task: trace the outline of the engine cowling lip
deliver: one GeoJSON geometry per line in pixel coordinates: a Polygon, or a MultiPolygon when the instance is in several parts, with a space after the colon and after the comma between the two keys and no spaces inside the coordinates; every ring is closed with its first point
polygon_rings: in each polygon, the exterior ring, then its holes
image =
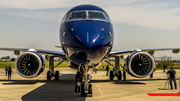
{"type": "Polygon", "coordinates": [[[136,77],[141,78],[148,76],[152,73],[155,67],[155,63],[153,57],[149,54],[145,52],[141,51],[136,52],[132,53],[129,57],[131,59],[128,59],[129,63],[128,61],[128,69],[131,74],[136,77]],[[140,54],[142,54],[148,56],[151,61],[152,65],[151,69],[149,73],[145,75],[138,75],[135,73],[134,72],[131,68],[131,65],[132,59],[136,56],[140,54]]]}
{"type": "Polygon", "coordinates": [[[38,53],[29,51],[25,52],[23,52],[23,53],[19,55],[15,62],[15,68],[19,75],[23,77],[30,78],[32,78],[38,76],[42,68],[44,68],[44,63],[42,63],[42,59],[40,58],[43,58],[39,56],[38,53]],[[21,56],[26,55],[26,54],[35,56],[38,60],[39,64],[38,70],[37,70],[35,74],[31,75],[25,75],[22,73],[20,71],[18,67],[18,62],[21,57],[21,56]]]}

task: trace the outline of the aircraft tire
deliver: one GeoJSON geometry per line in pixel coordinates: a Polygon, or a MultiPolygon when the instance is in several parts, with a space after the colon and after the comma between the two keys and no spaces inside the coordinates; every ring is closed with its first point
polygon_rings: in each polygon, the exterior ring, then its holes
{"type": "Polygon", "coordinates": [[[86,97],[86,95],[84,91],[84,84],[81,84],[81,97],[86,97]]]}
{"type": "Polygon", "coordinates": [[[113,71],[110,71],[110,75],[109,76],[110,80],[113,80],[114,76],[113,71]]]}
{"type": "Polygon", "coordinates": [[[89,94],[92,94],[92,84],[89,84],[89,94]]]}
{"type": "Polygon", "coordinates": [[[123,71],[123,76],[124,80],[122,81],[126,81],[126,72],[123,71]]]}
{"type": "Polygon", "coordinates": [[[47,71],[47,80],[51,80],[51,75],[50,71],[47,71]]]}
{"type": "Polygon", "coordinates": [[[92,84],[89,84],[89,92],[91,98],[92,96],[92,84]]]}
{"type": "Polygon", "coordinates": [[[59,71],[56,71],[55,74],[55,80],[59,80],[59,71]]]}
{"type": "Polygon", "coordinates": [[[121,71],[118,71],[118,75],[116,76],[118,76],[118,80],[122,80],[122,76],[121,71]]]}

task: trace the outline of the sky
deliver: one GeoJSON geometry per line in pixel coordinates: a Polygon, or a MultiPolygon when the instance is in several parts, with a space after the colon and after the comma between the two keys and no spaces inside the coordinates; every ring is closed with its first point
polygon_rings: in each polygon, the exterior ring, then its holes
{"type": "MultiPolygon", "coordinates": [[[[176,0],[0,0],[0,47],[30,48],[46,49],[50,50],[63,51],[60,49],[55,47],[56,45],[60,45],[59,36],[59,29],[62,17],[65,15],[68,10],[75,6],[83,4],[90,4],[98,6],[104,9],[109,15],[113,23],[115,39],[114,40],[114,45],[112,51],[117,50],[131,49],[138,48],[157,48],[176,47],[180,47],[180,1],[176,0]]],[[[180,54],[174,54],[170,51],[162,52],[155,52],[154,56],[172,56],[176,59],[180,59],[180,54]]],[[[0,51],[0,57],[9,55],[14,57],[13,52],[0,51]]]]}

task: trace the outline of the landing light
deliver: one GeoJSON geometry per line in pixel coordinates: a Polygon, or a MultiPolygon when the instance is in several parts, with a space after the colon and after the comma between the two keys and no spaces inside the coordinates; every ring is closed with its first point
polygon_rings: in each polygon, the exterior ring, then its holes
{"type": "Polygon", "coordinates": [[[112,32],[109,32],[110,36],[112,36],[112,32]]]}
{"type": "Polygon", "coordinates": [[[65,32],[63,32],[63,37],[65,34],[65,32]]]}

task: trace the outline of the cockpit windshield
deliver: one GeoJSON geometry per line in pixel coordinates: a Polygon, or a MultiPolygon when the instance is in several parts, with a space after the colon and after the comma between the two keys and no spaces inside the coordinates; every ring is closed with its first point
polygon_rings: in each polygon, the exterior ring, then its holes
{"type": "Polygon", "coordinates": [[[89,11],[88,14],[88,18],[94,20],[92,19],[96,20],[94,19],[99,20],[103,20],[107,21],[107,20],[105,16],[102,12],[93,11],[89,11]]]}
{"type": "Polygon", "coordinates": [[[71,12],[67,20],[67,21],[76,20],[85,20],[83,19],[89,20],[87,19],[92,20],[96,20],[109,21],[104,13],[100,11],[73,11],[75,12],[71,12]]]}
{"type": "Polygon", "coordinates": [[[77,12],[72,12],[68,19],[68,20],[72,20],[81,19],[81,20],[86,18],[86,12],[84,11],[75,11],[77,12]]]}

